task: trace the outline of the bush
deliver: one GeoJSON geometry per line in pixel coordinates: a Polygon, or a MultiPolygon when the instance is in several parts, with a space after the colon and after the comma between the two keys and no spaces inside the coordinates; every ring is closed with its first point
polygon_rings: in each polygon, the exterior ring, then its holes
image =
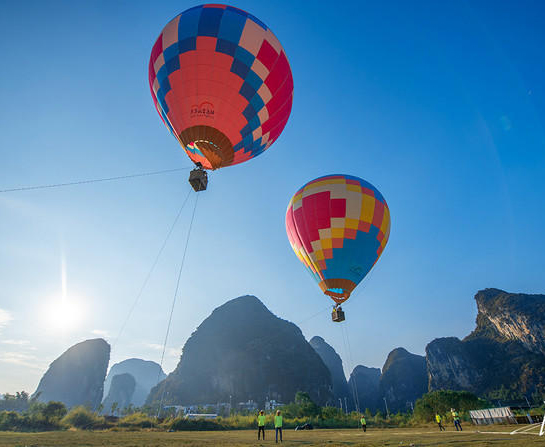
{"type": "Polygon", "coordinates": [[[105,423],[104,417],[98,415],[92,412],[88,409],[82,406],[72,408],[68,413],[62,420],[63,423],[70,425],[77,428],[84,429],[90,429],[105,428],[106,424],[105,423]]]}
{"type": "Polygon", "coordinates": [[[47,403],[42,403],[36,402],[31,404],[28,410],[24,413],[27,418],[25,419],[26,429],[35,430],[57,430],[63,428],[62,419],[67,413],[66,406],[61,402],[51,401],[47,403]]]}
{"type": "Polygon", "coordinates": [[[41,403],[33,402],[26,411],[22,413],[18,413],[14,411],[4,411],[0,412],[0,430],[22,431],[49,430],[56,430],[64,428],[61,420],[66,413],[66,408],[63,403],[57,402],[41,403]]]}
{"type": "Polygon", "coordinates": [[[0,431],[10,431],[21,430],[22,418],[17,412],[13,411],[0,411],[0,431]]]}
{"type": "MultiPolygon", "coordinates": [[[[222,417],[217,419],[218,423],[220,423],[223,427],[231,429],[249,429],[257,427],[257,414],[246,415],[240,414],[235,414],[228,417],[222,417]]],[[[268,419],[272,420],[272,416],[268,415],[268,419]]]]}
{"type": "Polygon", "coordinates": [[[198,431],[221,430],[225,430],[226,428],[221,422],[221,421],[205,419],[193,419],[191,420],[183,418],[176,418],[170,420],[168,424],[166,424],[168,429],[178,431],[194,430],[198,431]]]}
{"type": "Polygon", "coordinates": [[[345,417],[343,416],[345,416],[343,412],[340,408],[327,406],[321,408],[321,418],[326,419],[340,419],[345,417]]]}
{"type": "Polygon", "coordinates": [[[55,401],[50,401],[40,410],[47,424],[52,425],[58,425],[60,421],[67,413],[67,409],[64,403],[55,401]]]}
{"type": "Polygon", "coordinates": [[[389,422],[397,427],[406,427],[412,425],[413,420],[412,422],[413,416],[409,413],[404,413],[398,412],[398,413],[390,415],[390,420],[389,422]]]}
{"type": "Polygon", "coordinates": [[[123,427],[133,427],[148,428],[152,428],[156,426],[154,419],[147,415],[143,413],[133,413],[118,420],[118,426],[123,427]]]}

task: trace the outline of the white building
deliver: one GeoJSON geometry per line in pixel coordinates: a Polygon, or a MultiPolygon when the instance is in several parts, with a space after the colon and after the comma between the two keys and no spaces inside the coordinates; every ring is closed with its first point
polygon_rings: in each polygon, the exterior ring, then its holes
{"type": "Polygon", "coordinates": [[[268,411],[274,410],[279,407],[283,406],[283,404],[273,399],[269,400],[268,399],[265,403],[265,410],[268,411]]]}

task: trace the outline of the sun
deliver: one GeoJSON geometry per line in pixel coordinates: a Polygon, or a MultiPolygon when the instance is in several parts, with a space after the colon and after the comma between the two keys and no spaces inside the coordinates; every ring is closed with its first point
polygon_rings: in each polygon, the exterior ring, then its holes
{"type": "Polygon", "coordinates": [[[47,325],[52,329],[60,331],[68,331],[78,327],[83,318],[83,310],[80,303],[74,299],[64,298],[54,300],[47,304],[45,315],[47,321],[47,325]]]}

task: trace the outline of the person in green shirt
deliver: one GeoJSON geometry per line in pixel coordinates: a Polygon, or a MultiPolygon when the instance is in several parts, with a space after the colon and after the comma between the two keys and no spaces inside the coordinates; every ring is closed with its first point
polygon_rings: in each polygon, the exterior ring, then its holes
{"type": "Polygon", "coordinates": [[[265,440],[265,429],[264,431],[266,417],[263,410],[261,410],[257,418],[258,426],[258,440],[260,440],[260,436],[262,432],[263,435],[263,440],[265,440]]]}
{"type": "Polygon", "coordinates": [[[275,428],[276,439],[276,443],[278,443],[278,434],[280,434],[280,441],[282,444],[282,424],[283,424],[281,412],[280,410],[277,410],[276,414],[274,418],[275,428]]]}
{"type": "Polygon", "coordinates": [[[452,408],[451,411],[451,415],[452,413],[453,421],[457,432],[458,431],[463,431],[462,428],[460,420],[459,414],[456,410],[452,408]]]}
{"type": "Polygon", "coordinates": [[[363,431],[366,432],[366,420],[364,416],[362,415],[360,420],[362,428],[363,431]]]}
{"type": "Polygon", "coordinates": [[[436,421],[439,427],[440,431],[446,431],[446,430],[442,424],[442,418],[439,413],[436,413],[435,418],[436,421]]]}

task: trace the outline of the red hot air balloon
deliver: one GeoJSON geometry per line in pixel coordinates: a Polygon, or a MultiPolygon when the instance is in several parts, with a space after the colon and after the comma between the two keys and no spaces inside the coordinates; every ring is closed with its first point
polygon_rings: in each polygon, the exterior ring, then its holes
{"type": "MultiPolygon", "coordinates": [[[[363,279],[377,262],[387,243],[390,231],[390,214],[385,199],[375,187],[361,178],[345,175],[328,175],[309,182],[296,192],[289,204],[286,215],[286,231],[292,248],[300,260],[307,268],[323,292],[334,300],[337,306],[347,300],[354,289],[363,279]]],[[[333,315],[334,321],[344,321],[344,314],[340,308],[336,306],[333,315]]]]}
{"type": "MultiPolygon", "coordinates": [[[[285,126],[291,112],[293,93],[293,80],[290,67],[285,53],[277,38],[265,24],[249,13],[227,5],[206,4],[188,9],[170,21],[164,28],[153,47],[149,64],[149,83],[155,106],[164,123],[182,146],[191,160],[199,167],[212,170],[244,162],[264,152],[278,138],[285,126]]],[[[206,172],[202,171],[200,175],[206,179],[206,172]]]]}

